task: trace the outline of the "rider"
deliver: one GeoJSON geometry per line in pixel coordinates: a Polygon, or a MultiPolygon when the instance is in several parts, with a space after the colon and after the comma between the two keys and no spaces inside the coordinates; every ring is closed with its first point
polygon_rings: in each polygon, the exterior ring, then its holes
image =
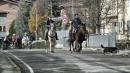
{"type": "Polygon", "coordinates": [[[75,18],[73,19],[71,25],[72,23],[73,31],[75,33],[82,23],[80,18],[79,18],[78,14],[75,14],[75,18]]]}
{"type": "MultiPolygon", "coordinates": [[[[49,16],[46,23],[47,31],[45,36],[45,40],[48,40],[48,31],[50,30],[51,24],[52,22],[54,24],[54,22],[49,16]]],[[[57,41],[58,39],[58,37],[56,32],[55,31],[56,39],[57,41]]],[[[55,28],[54,28],[55,30],[57,29],[55,28]]],[[[55,27],[56,26],[54,26],[54,27],[55,27]]]]}

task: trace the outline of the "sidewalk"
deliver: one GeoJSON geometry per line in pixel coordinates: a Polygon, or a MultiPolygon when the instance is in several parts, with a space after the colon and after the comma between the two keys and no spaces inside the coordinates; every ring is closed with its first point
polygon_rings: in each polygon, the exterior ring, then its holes
{"type": "Polygon", "coordinates": [[[19,68],[5,55],[0,51],[0,73],[21,73],[19,68]]]}

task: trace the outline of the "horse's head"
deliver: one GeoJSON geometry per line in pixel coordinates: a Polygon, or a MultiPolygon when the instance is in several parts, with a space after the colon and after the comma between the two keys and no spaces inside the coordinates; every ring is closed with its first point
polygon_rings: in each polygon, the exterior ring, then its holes
{"type": "Polygon", "coordinates": [[[86,27],[86,26],[82,24],[79,28],[79,30],[80,30],[84,33],[86,33],[87,32],[86,27]]]}

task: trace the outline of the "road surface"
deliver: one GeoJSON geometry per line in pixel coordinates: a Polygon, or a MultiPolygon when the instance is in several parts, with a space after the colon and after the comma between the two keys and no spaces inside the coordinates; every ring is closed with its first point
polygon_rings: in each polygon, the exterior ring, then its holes
{"type": "Polygon", "coordinates": [[[9,50],[11,51],[7,51],[7,52],[16,57],[23,62],[24,62],[25,65],[28,66],[29,69],[32,70],[32,73],[130,73],[130,57],[126,56],[128,57],[113,55],[114,56],[108,55],[103,55],[102,53],[98,52],[87,51],[83,51],[82,54],[70,53],[69,51],[65,50],[56,50],[55,53],[46,52],[45,50],[9,50]]]}

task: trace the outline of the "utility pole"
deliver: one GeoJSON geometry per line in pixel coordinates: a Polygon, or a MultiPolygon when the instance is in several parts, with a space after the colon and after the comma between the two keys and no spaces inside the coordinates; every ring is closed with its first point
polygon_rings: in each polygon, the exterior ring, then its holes
{"type": "MultiPolygon", "coordinates": [[[[117,26],[119,26],[118,23],[118,0],[117,1],[117,26]]],[[[119,29],[119,28],[118,27],[118,29],[119,29]]],[[[118,31],[117,30],[117,32],[118,32],[118,31]]]]}
{"type": "Polygon", "coordinates": [[[72,20],[74,17],[74,1],[72,0],[71,4],[72,2],[72,20]]]}
{"type": "MultiPolygon", "coordinates": [[[[117,1],[117,8],[116,6],[117,10],[117,23],[116,24],[117,28],[115,29],[119,29],[118,26],[119,26],[118,23],[118,0],[117,1]]],[[[117,41],[117,37],[116,39],[118,32],[118,31],[115,30],[114,32],[115,40],[115,47],[116,45],[117,41]],[[115,33],[117,32],[117,34],[115,33]]]]}
{"type": "Polygon", "coordinates": [[[37,6],[38,2],[36,2],[36,40],[38,40],[38,33],[37,29],[38,23],[38,17],[37,19],[38,15],[38,4],[37,6]]]}
{"type": "Polygon", "coordinates": [[[52,12],[53,14],[52,9],[52,0],[51,1],[51,18],[52,16],[52,12]]]}
{"type": "Polygon", "coordinates": [[[125,30],[125,24],[126,26],[125,21],[125,16],[126,10],[125,12],[126,6],[125,8],[126,3],[125,5],[125,0],[122,0],[123,5],[122,3],[123,8],[122,6],[123,13],[122,11],[123,19],[123,35],[125,33],[124,28],[125,30]]]}

